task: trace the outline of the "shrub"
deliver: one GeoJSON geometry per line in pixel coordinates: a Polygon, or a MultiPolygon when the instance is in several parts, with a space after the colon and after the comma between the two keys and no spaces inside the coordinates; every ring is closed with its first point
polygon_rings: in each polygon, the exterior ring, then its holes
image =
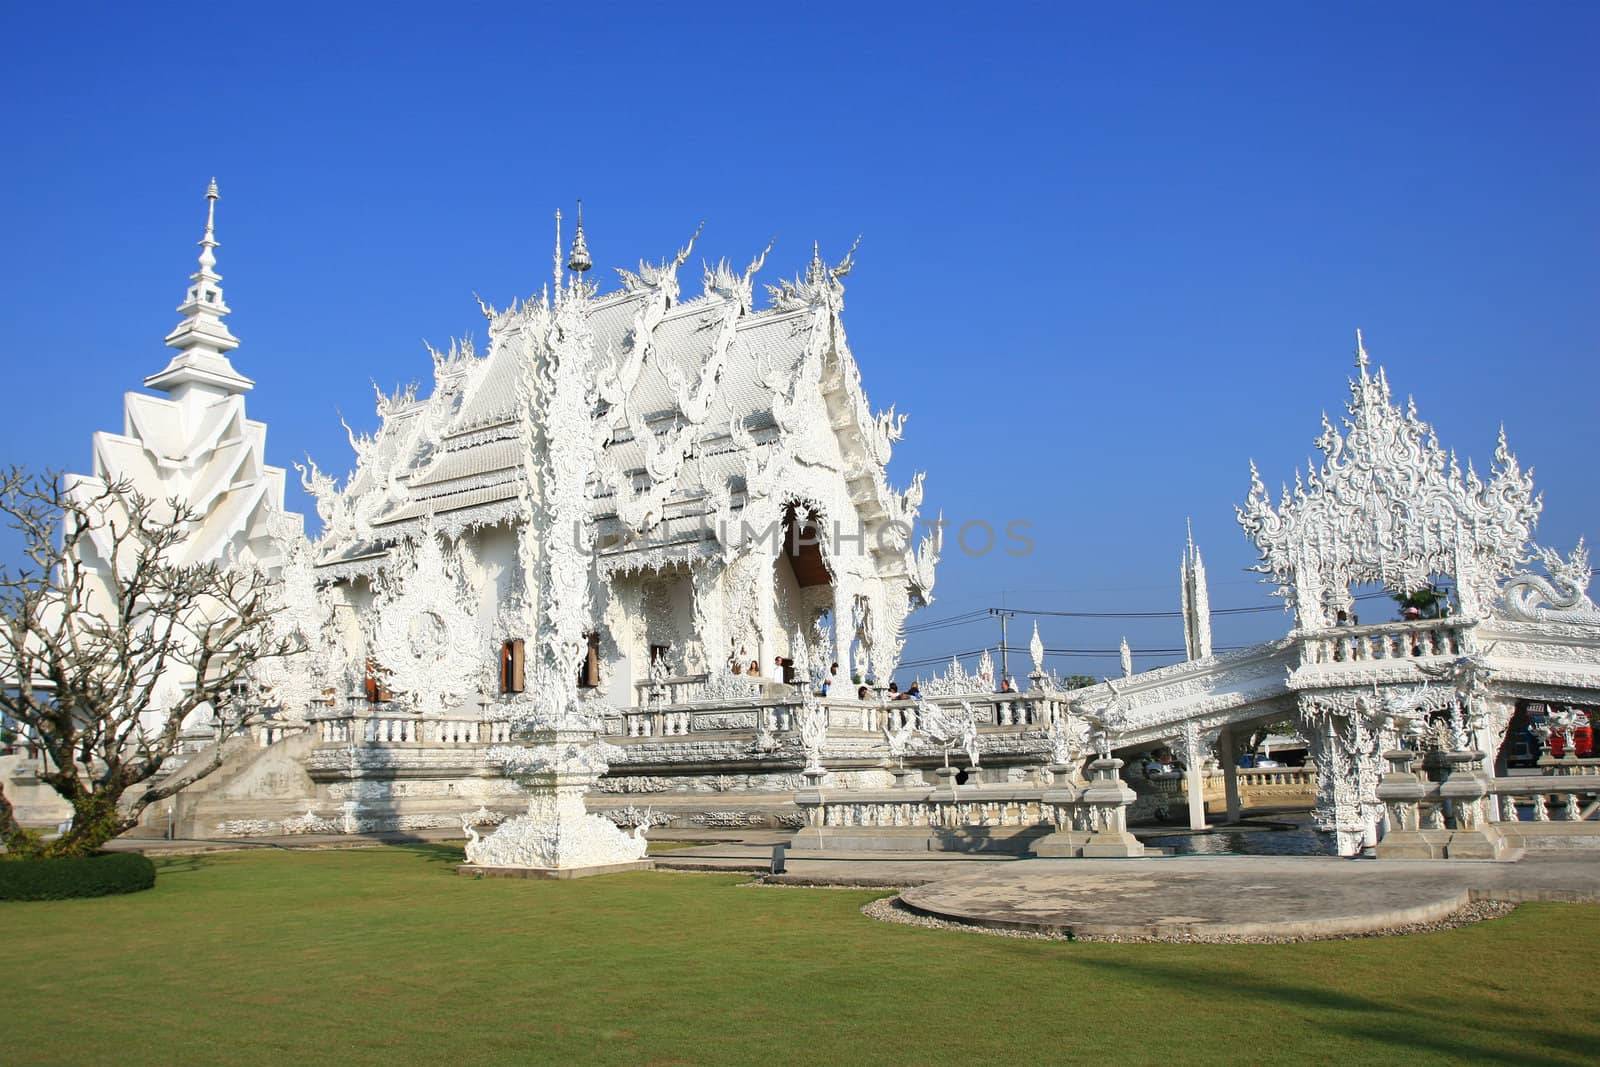
{"type": "Polygon", "coordinates": [[[102,852],[82,857],[39,859],[0,859],[0,900],[54,900],[134,892],[153,888],[156,876],[154,864],[143,854],[102,852]]]}

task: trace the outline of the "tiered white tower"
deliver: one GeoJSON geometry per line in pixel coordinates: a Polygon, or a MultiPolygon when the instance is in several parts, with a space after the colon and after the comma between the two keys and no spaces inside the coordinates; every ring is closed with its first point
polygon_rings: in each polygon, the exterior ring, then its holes
{"type": "MultiPolygon", "coordinates": [[[[127,481],[135,491],[157,502],[177,498],[202,516],[180,547],[175,563],[250,561],[275,574],[282,564],[283,546],[302,535],[303,517],[284,510],[285,470],[265,463],[266,424],[246,418],[244,395],[255,383],[236,372],[227,354],[240,344],[221,319],[228,314],[216,265],[215,206],[219,196],[214,178],[207,189],[208,213],[197,270],[178,310],[185,316],[164,341],[177,352],[162,371],[143,380],[146,386],[166,396],[129,391],[124,397],[123,433],[95,432],[93,439],[93,476],[69,476],[69,484],[89,489],[100,483],[127,481]]],[[[110,579],[104,544],[95,544],[86,564],[110,579]]],[[[173,677],[160,685],[157,699],[189,681],[173,677]]]]}
{"type": "Polygon", "coordinates": [[[219,196],[215,179],[207,188],[208,213],[197,270],[178,310],[184,317],[164,341],[177,352],[162,371],[146,378],[143,385],[167,396],[130,392],[125,396],[123,433],[96,432],[93,439],[94,481],[128,480],[137,491],[158,501],[177,496],[203,517],[183,546],[181,563],[239,558],[276,570],[282,549],[268,530],[273,515],[299,528],[302,518],[284,511],[285,470],[265,463],[266,425],[246,418],[244,396],[255,384],[236,371],[227,354],[240,344],[222,320],[229,313],[216,267],[215,206],[219,196]]]}

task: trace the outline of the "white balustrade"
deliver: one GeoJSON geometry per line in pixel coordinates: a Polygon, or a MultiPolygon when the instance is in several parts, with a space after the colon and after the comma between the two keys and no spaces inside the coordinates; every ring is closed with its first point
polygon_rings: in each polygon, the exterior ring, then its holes
{"type": "Polygon", "coordinates": [[[979,827],[1027,827],[1053,823],[1055,817],[1051,805],[1043,803],[1041,790],[1008,790],[998,795],[986,795],[976,788],[957,790],[954,796],[949,790],[881,791],[854,793],[827,793],[819,803],[800,801],[809,825],[824,827],[917,827],[940,828],[979,827]]]}
{"type": "Polygon", "coordinates": [[[1463,633],[1470,624],[1464,619],[1406,621],[1366,626],[1344,627],[1302,633],[1302,666],[1460,656],[1463,649],[1463,633]]]}
{"type": "MultiPolygon", "coordinates": [[[[512,724],[505,721],[488,721],[478,718],[433,718],[415,715],[400,716],[381,713],[368,716],[353,714],[313,719],[311,725],[319,742],[326,745],[346,745],[353,742],[375,745],[413,744],[447,746],[460,746],[505,743],[511,740],[512,724]]],[[[273,742],[296,730],[274,727],[273,742]]]]}
{"type": "Polygon", "coordinates": [[[1281,768],[1238,768],[1237,773],[1240,789],[1266,790],[1271,789],[1300,790],[1305,789],[1314,790],[1316,782],[1316,771],[1314,767],[1285,767],[1281,768]]]}

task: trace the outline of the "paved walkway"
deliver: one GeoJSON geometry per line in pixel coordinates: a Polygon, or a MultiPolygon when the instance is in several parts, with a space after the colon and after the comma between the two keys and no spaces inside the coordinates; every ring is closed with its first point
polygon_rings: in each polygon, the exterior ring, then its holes
{"type": "MultiPolygon", "coordinates": [[[[1436,921],[1478,900],[1600,903],[1600,852],[1535,855],[1516,863],[1350,859],[1327,857],[1216,856],[1151,857],[1125,860],[1024,859],[931,853],[788,852],[785,874],[766,880],[792,884],[894,885],[902,887],[901,900],[920,913],[981,926],[1103,936],[1316,937],[1361,933],[1436,921]]],[[[771,859],[771,846],[747,840],[676,850],[653,856],[660,869],[765,871],[771,859]]]]}
{"type": "MultiPolygon", "coordinates": [[[[787,884],[866,885],[903,887],[944,880],[1016,864],[1017,858],[1006,856],[926,852],[797,851],[785,849],[785,874],[767,877],[768,881],[787,884]]],[[[652,853],[657,870],[736,871],[768,874],[773,856],[773,844],[789,838],[774,836],[773,843],[744,840],[652,853]]]]}
{"type": "Polygon", "coordinates": [[[1600,856],[1536,857],[1513,863],[1446,861],[1353,860],[1324,857],[1188,856],[1129,860],[1031,860],[909,888],[900,895],[907,905],[924,914],[985,926],[1102,936],[1315,937],[1360,933],[1436,921],[1476,900],[1600,902],[1600,856]]]}

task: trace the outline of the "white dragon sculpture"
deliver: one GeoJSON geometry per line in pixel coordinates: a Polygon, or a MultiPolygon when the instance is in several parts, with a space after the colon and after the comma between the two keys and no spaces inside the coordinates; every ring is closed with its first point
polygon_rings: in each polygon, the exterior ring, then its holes
{"type": "Polygon", "coordinates": [[[1592,573],[1585,544],[1581,538],[1572,553],[1564,558],[1555,550],[1539,547],[1536,553],[1549,577],[1527,572],[1520,572],[1510,577],[1501,587],[1501,600],[1512,617],[1525,621],[1569,623],[1584,625],[1600,625],[1600,611],[1587,593],[1592,573]]]}

